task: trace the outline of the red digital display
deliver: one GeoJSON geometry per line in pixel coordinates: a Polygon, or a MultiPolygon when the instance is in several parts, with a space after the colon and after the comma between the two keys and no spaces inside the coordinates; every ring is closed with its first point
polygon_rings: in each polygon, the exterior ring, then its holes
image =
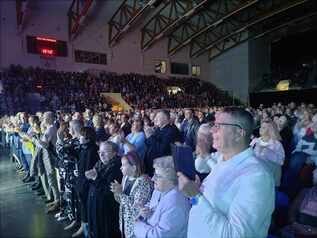
{"type": "Polygon", "coordinates": [[[36,40],[41,41],[52,42],[56,43],[58,41],[55,39],[40,37],[36,37],[36,40]]]}
{"type": "Polygon", "coordinates": [[[54,56],[55,55],[55,51],[53,49],[43,48],[41,49],[40,50],[41,54],[49,56],[54,56]]]}
{"type": "Polygon", "coordinates": [[[67,44],[65,41],[61,41],[50,37],[44,36],[27,36],[27,47],[28,53],[44,55],[44,56],[59,57],[67,57],[67,44]]]}

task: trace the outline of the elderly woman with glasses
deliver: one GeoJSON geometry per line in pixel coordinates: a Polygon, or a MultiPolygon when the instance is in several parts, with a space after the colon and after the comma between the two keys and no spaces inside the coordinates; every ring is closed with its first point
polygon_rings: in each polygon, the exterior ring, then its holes
{"type": "Polygon", "coordinates": [[[143,207],[140,212],[139,217],[136,222],[134,228],[134,235],[139,238],[146,237],[154,237],[158,238],[171,237],[186,237],[189,212],[190,206],[189,201],[178,189],[178,185],[176,172],[174,168],[173,158],[169,156],[154,159],[154,166],[155,172],[153,177],[154,183],[154,189],[150,202],[143,207]]]}
{"type": "Polygon", "coordinates": [[[121,162],[117,155],[118,151],[118,146],[112,142],[106,141],[108,142],[101,142],[99,149],[99,153],[100,161],[97,162],[93,169],[86,171],[85,176],[90,180],[87,208],[88,206],[88,224],[90,233],[89,237],[108,237],[114,238],[121,237],[118,223],[119,219],[119,204],[115,201],[114,196],[110,189],[110,185],[115,181],[121,184],[122,175],[120,170],[121,162]]]}
{"type": "Polygon", "coordinates": [[[142,160],[138,156],[136,152],[132,151],[122,157],[121,162],[121,169],[123,176],[123,180],[122,185],[116,182],[111,184],[111,190],[114,194],[116,201],[120,204],[119,221],[122,237],[131,238],[133,237],[133,230],[135,221],[140,211],[140,207],[142,207],[147,203],[148,203],[151,197],[153,189],[153,183],[150,178],[143,173],[144,169],[142,160]]]}
{"type": "Polygon", "coordinates": [[[270,120],[262,121],[260,129],[260,137],[253,139],[250,145],[252,147],[257,158],[259,158],[263,160],[273,175],[275,180],[275,185],[276,187],[280,186],[281,174],[281,168],[284,162],[285,156],[284,148],[280,141],[281,139],[278,129],[274,122],[270,120]]]}

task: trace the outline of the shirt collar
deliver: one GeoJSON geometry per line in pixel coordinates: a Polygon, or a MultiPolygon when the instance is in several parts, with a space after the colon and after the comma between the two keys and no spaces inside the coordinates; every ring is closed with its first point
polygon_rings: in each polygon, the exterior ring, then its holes
{"type": "Polygon", "coordinates": [[[174,191],[178,188],[176,187],[172,188],[171,190],[164,192],[160,192],[160,199],[164,197],[166,195],[172,192],[173,191],[174,191]]]}

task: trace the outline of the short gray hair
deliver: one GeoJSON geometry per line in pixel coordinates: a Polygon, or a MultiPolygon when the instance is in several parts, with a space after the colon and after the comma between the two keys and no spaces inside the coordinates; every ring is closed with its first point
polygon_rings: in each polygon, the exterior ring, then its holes
{"type": "Polygon", "coordinates": [[[103,146],[107,148],[110,148],[112,152],[114,152],[116,154],[118,153],[119,149],[118,145],[113,142],[109,141],[104,141],[100,143],[99,147],[103,146]]]}
{"type": "Polygon", "coordinates": [[[158,169],[162,170],[167,179],[171,180],[175,184],[177,184],[177,180],[178,181],[176,172],[174,164],[173,157],[171,156],[163,156],[165,157],[160,157],[155,159],[153,163],[153,165],[154,169],[158,169]]]}
{"type": "Polygon", "coordinates": [[[70,128],[72,128],[72,129],[75,133],[80,134],[80,132],[83,127],[83,123],[79,120],[71,120],[69,123],[70,128]]]}
{"type": "Polygon", "coordinates": [[[237,125],[238,124],[245,130],[246,134],[246,138],[249,139],[253,132],[254,126],[254,121],[253,117],[250,112],[249,112],[242,108],[238,107],[225,107],[222,113],[229,114],[232,119],[237,121],[237,125]]]}

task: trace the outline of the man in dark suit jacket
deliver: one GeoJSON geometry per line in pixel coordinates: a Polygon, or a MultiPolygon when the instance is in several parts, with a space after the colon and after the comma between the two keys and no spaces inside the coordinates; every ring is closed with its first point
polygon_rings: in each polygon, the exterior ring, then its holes
{"type": "Polygon", "coordinates": [[[129,134],[131,133],[131,125],[128,120],[129,120],[128,116],[125,114],[124,113],[121,117],[121,123],[120,127],[121,129],[124,133],[125,137],[129,134]]]}
{"type": "Polygon", "coordinates": [[[197,119],[194,117],[192,109],[185,109],[185,119],[187,122],[187,123],[184,129],[184,143],[192,148],[194,152],[196,146],[196,142],[197,132],[200,125],[197,119]]]}
{"type": "Polygon", "coordinates": [[[144,159],[146,173],[152,177],[154,171],[153,166],[153,159],[171,154],[171,150],[170,145],[175,142],[176,136],[175,131],[169,123],[170,121],[170,116],[168,111],[162,110],[156,114],[154,121],[155,127],[148,127],[143,130],[145,130],[146,140],[145,139],[146,148],[145,161],[144,159]]]}

